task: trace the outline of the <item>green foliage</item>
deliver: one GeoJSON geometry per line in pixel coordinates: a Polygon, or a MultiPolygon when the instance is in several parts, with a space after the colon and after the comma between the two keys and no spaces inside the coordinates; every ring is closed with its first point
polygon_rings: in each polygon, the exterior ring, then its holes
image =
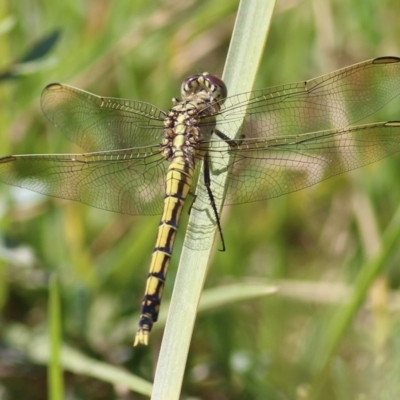
{"type": "MultiPolygon", "coordinates": [[[[331,179],[309,189],[269,201],[227,208],[222,215],[227,252],[215,252],[205,286],[210,290],[198,315],[186,370],[182,397],[241,399],[394,399],[400,395],[399,288],[400,279],[398,239],[391,243],[392,225],[400,198],[399,157],[394,156],[366,168],[331,179]],[[280,288],[276,294],[263,296],[271,284],[280,288]],[[246,290],[246,282],[254,284],[255,300],[246,290]],[[351,309],[341,306],[349,297],[356,306],[351,309]],[[224,287],[233,288],[237,296],[226,295],[224,287]],[[381,263],[372,274],[368,268],[375,262],[381,263]],[[371,274],[363,280],[364,265],[371,274]],[[357,298],[366,293],[367,303],[357,298]]],[[[149,385],[135,376],[152,381],[163,325],[163,316],[156,325],[149,348],[133,349],[131,345],[159,217],[128,217],[0,185],[0,306],[2,311],[0,337],[0,398],[38,400],[47,397],[46,368],[51,339],[47,336],[50,314],[47,304],[50,276],[56,275],[61,303],[61,326],[67,361],[63,359],[66,399],[130,399],[129,390],[136,387],[135,399],[149,392],[149,385]]],[[[0,154],[71,152],[77,149],[43,118],[38,106],[41,89],[50,82],[61,81],[101,95],[144,100],[167,110],[172,96],[179,96],[179,84],[186,75],[205,70],[222,75],[238,2],[234,1],[83,1],[55,2],[46,0],[29,2],[3,1],[0,6],[0,71],[7,71],[51,32],[60,31],[60,39],[48,53],[25,68],[19,64],[15,78],[0,82],[0,154]]],[[[399,3],[392,0],[340,0],[329,2],[278,2],[255,87],[264,87],[311,78],[356,62],[383,55],[400,55],[399,3]]],[[[179,232],[164,299],[170,298],[186,222],[184,217],[179,232]]],[[[369,121],[400,120],[398,101],[371,117],[369,121]]]]}

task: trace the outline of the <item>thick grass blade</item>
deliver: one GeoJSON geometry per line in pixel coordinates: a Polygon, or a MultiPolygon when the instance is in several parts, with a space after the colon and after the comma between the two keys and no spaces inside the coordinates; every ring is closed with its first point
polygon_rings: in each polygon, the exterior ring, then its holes
{"type": "MultiPolygon", "coordinates": [[[[214,215],[209,204],[200,204],[197,200],[192,208],[183,250],[176,279],[156,372],[153,390],[152,399],[179,399],[184,372],[199,301],[206,275],[215,235],[215,226],[210,227],[212,220],[208,217],[214,215]],[[201,248],[206,250],[193,250],[197,247],[193,243],[194,236],[201,241],[201,248]]],[[[241,1],[223,77],[228,88],[230,95],[252,89],[258,66],[262,56],[275,1],[255,0],[253,1],[241,1]]],[[[227,178],[227,174],[221,174],[212,178],[218,187],[223,187],[227,178]]],[[[223,191],[214,193],[218,209],[222,207],[223,191]]],[[[206,190],[200,182],[196,193],[206,190]]]]}

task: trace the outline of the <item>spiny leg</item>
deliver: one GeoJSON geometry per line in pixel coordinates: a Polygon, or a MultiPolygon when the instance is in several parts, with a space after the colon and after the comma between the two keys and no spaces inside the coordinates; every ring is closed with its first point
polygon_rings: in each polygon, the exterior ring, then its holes
{"type": "Polygon", "coordinates": [[[221,226],[219,214],[216,205],[214,196],[211,189],[210,169],[209,160],[209,156],[207,152],[204,158],[203,170],[204,172],[204,182],[210,202],[211,206],[213,210],[218,230],[219,231],[222,248],[220,251],[225,251],[226,248],[221,226]]]}

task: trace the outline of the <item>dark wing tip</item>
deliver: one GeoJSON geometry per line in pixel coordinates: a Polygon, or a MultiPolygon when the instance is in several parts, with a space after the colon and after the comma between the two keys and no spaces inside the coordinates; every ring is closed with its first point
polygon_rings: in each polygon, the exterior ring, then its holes
{"type": "MultiPolygon", "coordinates": [[[[400,127],[400,121],[389,121],[385,123],[384,126],[391,127],[400,127]]],[[[1,163],[1,158],[0,161],[1,163]]]]}
{"type": "Polygon", "coordinates": [[[58,90],[62,88],[62,85],[59,83],[51,83],[47,85],[44,89],[44,91],[49,90],[58,90]]]}
{"type": "Polygon", "coordinates": [[[16,157],[12,156],[5,156],[0,158],[0,163],[6,163],[11,162],[16,160],[16,157]]]}
{"type": "Polygon", "coordinates": [[[400,58],[399,57],[391,56],[381,56],[383,57],[378,57],[373,60],[373,63],[376,64],[381,64],[396,63],[400,62],[400,58]]]}

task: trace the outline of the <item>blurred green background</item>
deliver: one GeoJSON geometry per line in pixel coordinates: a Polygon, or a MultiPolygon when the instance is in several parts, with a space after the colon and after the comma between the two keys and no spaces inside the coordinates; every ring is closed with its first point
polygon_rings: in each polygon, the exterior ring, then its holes
{"type": "MultiPolygon", "coordinates": [[[[241,282],[274,283],[281,289],[277,294],[199,313],[187,366],[182,398],[203,399],[392,399],[400,397],[400,241],[390,250],[380,274],[369,288],[366,302],[349,324],[322,374],[318,369],[324,343],[331,335],[333,317],[361,269],[385,243],[383,234],[400,204],[400,158],[395,156],[373,165],[326,181],[316,186],[278,199],[226,209],[222,216],[227,252],[215,252],[205,289],[241,282]]],[[[173,96],[179,96],[179,83],[189,74],[206,70],[221,76],[239,1],[183,0],[155,1],[97,0],[54,2],[49,0],[7,1],[0,2],[0,73],[9,78],[0,81],[0,154],[72,152],[76,148],[45,120],[39,108],[40,92],[47,83],[61,81],[101,95],[144,100],[167,110],[173,96]],[[61,37],[44,57],[28,62],[19,62],[43,38],[57,30],[61,37]]],[[[33,400],[47,398],[46,367],[19,342],[16,332],[23,332],[29,338],[46,333],[48,321],[47,303],[49,275],[55,273],[61,285],[63,341],[89,357],[120,367],[151,382],[161,339],[162,323],[156,325],[149,348],[131,348],[138,312],[159,218],[118,215],[73,202],[49,198],[0,184],[0,400],[33,400]]],[[[255,88],[308,79],[375,56],[400,55],[400,2],[393,0],[280,0],[277,6],[255,88]]],[[[115,385],[77,373],[65,373],[67,399],[146,399],[128,391],[124,385],[115,385]]],[[[184,234],[185,216],[178,236],[164,298],[169,300],[184,234]]],[[[375,114],[373,120],[400,120],[399,102],[375,114]]]]}

